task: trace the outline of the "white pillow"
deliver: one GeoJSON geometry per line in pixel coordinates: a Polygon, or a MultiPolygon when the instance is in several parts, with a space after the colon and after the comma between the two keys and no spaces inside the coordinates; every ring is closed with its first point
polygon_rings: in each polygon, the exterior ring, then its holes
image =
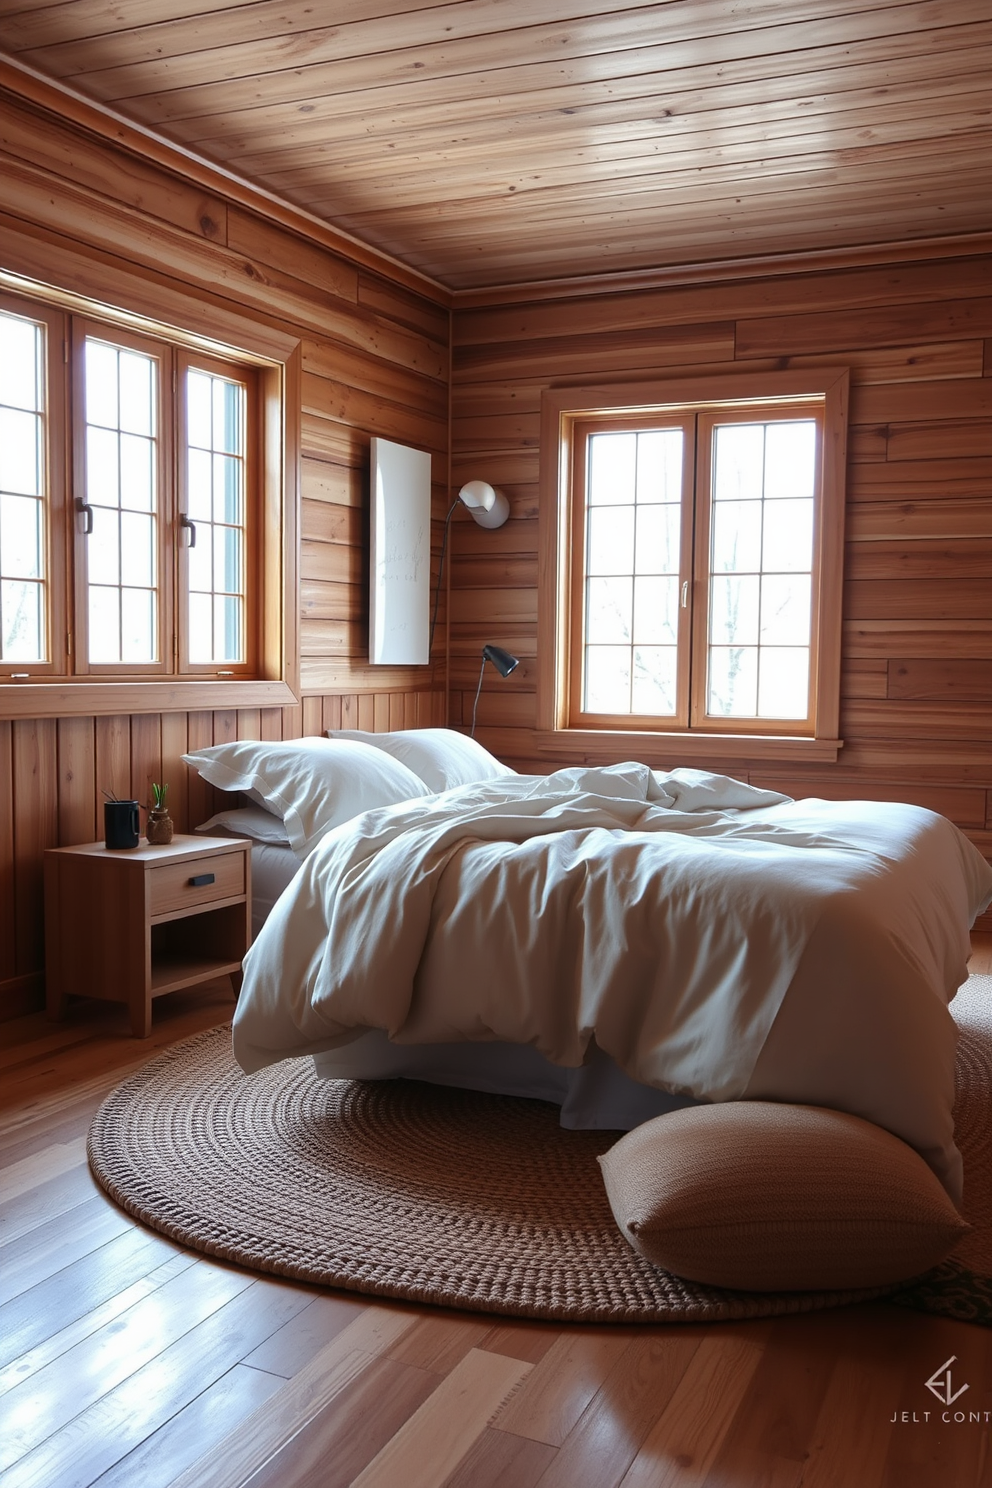
{"type": "Polygon", "coordinates": [[[183,759],[210,783],[222,789],[241,791],[282,819],[290,844],[300,857],[306,856],[327,831],[361,813],[430,794],[422,780],[404,765],[383,752],[352,741],[311,737],[290,741],[238,741],[184,754],[183,759]]]}
{"type": "Polygon", "coordinates": [[[289,839],[282,818],[255,804],[254,806],[226,810],[216,814],[193,830],[198,834],[240,837],[263,843],[289,847],[289,839]]]}
{"type": "Polygon", "coordinates": [[[467,735],[445,728],[428,728],[378,733],[349,730],[328,730],[328,737],[337,740],[353,740],[372,746],[404,764],[424,781],[431,792],[438,792],[458,786],[516,774],[514,770],[500,762],[479,743],[467,735]]]}

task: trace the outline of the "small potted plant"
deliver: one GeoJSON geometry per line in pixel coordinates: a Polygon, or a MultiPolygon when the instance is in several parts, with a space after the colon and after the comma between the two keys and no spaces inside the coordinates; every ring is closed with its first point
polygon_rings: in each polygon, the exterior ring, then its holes
{"type": "Polygon", "coordinates": [[[170,843],[173,837],[174,825],[166,804],[168,784],[151,783],[153,803],[148,810],[146,829],[148,843],[162,845],[170,843]]]}

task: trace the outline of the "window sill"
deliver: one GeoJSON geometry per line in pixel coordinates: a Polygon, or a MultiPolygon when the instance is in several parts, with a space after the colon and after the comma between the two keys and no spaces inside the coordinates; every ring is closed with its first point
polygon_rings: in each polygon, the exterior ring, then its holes
{"type": "Polygon", "coordinates": [[[66,716],[153,713],[240,708],[292,706],[300,701],[287,682],[280,680],[193,680],[173,679],[122,682],[54,680],[50,682],[0,683],[0,718],[42,718],[66,716]]]}
{"type": "Polygon", "coordinates": [[[653,767],[670,767],[689,758],[693,761],[782,760],[818,762],[835,762],[843,745],[843,740],[823,738],[718,734],[686,731],[682,732],[558,729],[536,731],[534,738],[538,752],[568,763],[603,764],[634,758],[653,767]]]}

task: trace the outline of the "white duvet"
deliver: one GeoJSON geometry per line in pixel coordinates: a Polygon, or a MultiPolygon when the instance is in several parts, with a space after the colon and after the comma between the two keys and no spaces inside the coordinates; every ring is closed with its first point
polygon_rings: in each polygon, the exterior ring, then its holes
{"type": "Polygon", "coordinates": [[[339,1047],[375,1027],[399,1043],[499,1040],[532,1045],[554,1064],[577,1067],[593,1041],[637,1082],[701,1099],[773,1098],[834,1106],[886,1126],[921,1152],[956,1199],[961,1191],[952,1123],[955,1030],[946,1003],[966,977],[970,922],[992,895],[992,869],[947,820],[919,808],[886,803],[795,801],[721,777],[684,769],[665,774],[628,764],[501,779],[367,813],[327,834],[280,899],[249,954],[234,1026],[234,1052],[243,1069],[339,1047]]]}

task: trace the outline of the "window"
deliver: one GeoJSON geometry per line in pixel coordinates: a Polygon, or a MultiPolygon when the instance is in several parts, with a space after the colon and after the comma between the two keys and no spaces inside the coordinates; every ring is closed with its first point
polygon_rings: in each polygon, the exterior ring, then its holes
{"type": "Polygon", "coordinates": [[[820,758],[836,752],[839,670],[843,441],[847,376],[834,370],[814,375],[767,374],[747,382],[698,383],[622,390],[639,396],[617,409],[600,402],[617,388],[546,394],[545,439],[559,457],[541,545],[551,550],[542,602],[542,655],[555,657],[539,674],[541,723],[562,744],[564,734],[591,745],[619,732],[690,737],[704,748],[762,753],[823,749],[820,758]]]}
{"type": "Polygon", "coordinates": [[[170,691],[129,695],[127,710],[290,702],[290,557],[293,520],[287,493],[284,365],[170,337],[128,317],[108,321],[29,299],[0,295],[0,704],[5,712],[49,712],[38,686],[60,683],[60,711],[67,711],[65,682],[76,684],[78,711],[100,711],[101,694],[107,706],[122,706],[105,684],[171,682],[170,691]],[[254,684],[249,695],[176,694],[177,681],[254,684]]]}

